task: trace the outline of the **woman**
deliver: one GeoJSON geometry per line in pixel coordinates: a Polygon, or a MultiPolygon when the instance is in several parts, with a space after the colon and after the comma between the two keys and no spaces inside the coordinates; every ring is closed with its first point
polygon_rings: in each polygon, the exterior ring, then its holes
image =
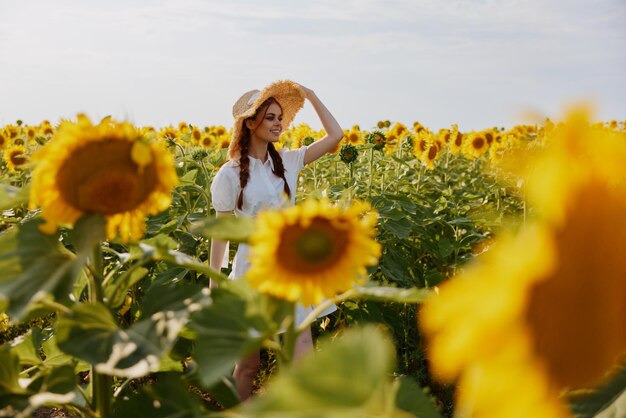
{"type": "MultiPolygon", "coordinates": [[[[312,90],[291,81],[278,81],[261,90],[252,90],[240,97],[233,107],[234,124],[229,152],[229,161],[220,168],[211,185],[212,203],[217,216],[255,216],[262,209],[278,208],[294,203],[298,176],[303,167],[336,148],[343,135],[343,130],[332,115],[312,90]],[[305,99],[312,104],[326,132],[326,136],[310,145],[294,150],[276,150],[273,144],[277,142],[283,129],[289,126],[299,109],[303,106],[305,99]]],[[[256,352],[236,365],[234,377],[241,400],[249,398],[252,393],[252,384],[260,364],[260,352],[256,352]]],[[[248,257],[249,249],[248,245],[239,245],[233,264],[231,278],[241,277],[249,267],[248,257]]],[[[226,250],[227,241],[211,240],[210,266],[219,270],[226,250]]],[[[313,347],[310,329],[300,335],[296,343],[294,355],[295,361],[313,347]]],[[[297,307],[296,321],[300,323],[313,307],[297,307]]],[[[337,307],[332,307],[320,316],[330,314],[337,307]]]]}

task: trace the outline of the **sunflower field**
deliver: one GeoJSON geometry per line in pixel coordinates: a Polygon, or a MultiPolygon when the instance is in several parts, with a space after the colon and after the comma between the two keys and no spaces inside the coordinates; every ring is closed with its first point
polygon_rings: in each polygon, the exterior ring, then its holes
{"type": "MultiPolygon", "coordinates": [[[[305,167],[299,179],[295,206],[262,214],[256,219],[214,216],[209,185],[220,166],[225,163],[231,133],[223,126],[195,127],[185,122],[161,128],[141,127],[107,118],[94,122],[84,115],[52,125],[48,120],[31,126],[21,121],[0,128],[0,416],[42,416],[52,410],[73,417],[493,417],[599,417],[626,416],[626,262],[626,173],[626,122],[590,122],[589,113],[580,107],[560,121],[461,133],[457,126],[433,131],[417,122],[410,125],[381,121],[369,131],[353,125],[336,150],[305,167]],[[216,272],[208,264],[211,239],[230,240],[230,259],[240,243],[251,245],[253,266],[245,280],[228,280],[229,266],[216,272]],[[262,364],[252,400],[240,403],[231,375],[236,362],[262,349],[262,364]],[[294,340],[311,326],[315,340],[316,351],[294,362],[294,340]],[[294,314],[297,301],[318,304],[314,312],[298,324],[294,314]],[[339,309],[320,320],[316,315],[334,304],[339,309]],[[220,285],[209,289],[209,279],[220,285]]],[[[301,123],[282,133],[279,147],[294,149],[317,141],[325,134],[301,123]]]]}

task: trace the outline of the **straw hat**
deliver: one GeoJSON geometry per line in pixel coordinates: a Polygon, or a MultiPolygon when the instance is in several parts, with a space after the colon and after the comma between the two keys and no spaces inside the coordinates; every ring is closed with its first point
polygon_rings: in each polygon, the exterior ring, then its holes
{"type": "Polygon", "coordinates": [[[231,159],[239,157],[239,138],[244,120],[254,115],[261,104],[266,100],[271,97],[275,98],[282,108],[282,117],[283,127],[286,128],[290,125],[296,114],[303,106],[305,101],[304,94],[299,85],[289,80],[279,80],[269,85],[262,90],[252,90],[245,93],[237,100],[232,109],[232,113],[235,120],[232,131],[232,139],[229,148],[229,156],[231,159]]]}

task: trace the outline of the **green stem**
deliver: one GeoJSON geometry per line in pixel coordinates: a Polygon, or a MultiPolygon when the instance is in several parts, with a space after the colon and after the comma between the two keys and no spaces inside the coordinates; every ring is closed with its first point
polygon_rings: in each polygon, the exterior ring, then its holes
{"type": "Polygon", "coordinates": [[[292,317],[287,329],[286,333],[284,335],[284,342],[282,350],[281,349],[279,358],[280,362],[280,366],[288,365],[292,363],[295,349],[295,345],[298,335],[303,331],[298,331],[295,325],[296,311],[296,305],[294,302],[292,305],[292,317]]]}
{"type": "Polygon", "coordinates": [[[373,169],[374,153],[374,149],[373,145],[370,149],[370,159],[369,170],[368,191],[368,200],[371,201],[372,182],[373,178],[373,169]]]}
{"type": "Polygon", "coordinates": [[[65,314],[70,314],[72,313],[71,309],[57,302],[50,300],[44,299],[40,299],[37,303],[42,306],[48,308],[61,312],[65,314]]]}
{"type": "Polygon", "coordinates": [[[420,188],[422,180],[423,172],[424,170],[423,165],[420,164],[418,171],[418,174],[416,188],[416,193],[419,193],[420,188]]]}
{"type": "MultiPolygon", "coordinates": [[[[77,385],[76,388],[83,398],[85,400],[85,404],[88,405],[89,408],[93,409],[93,405],[90,399],[90,397],[86,392],[81,385],[77,385]]],[[[93,416],[93,411],[92,413],[90,409],[91,416],[92,414],[93,416]]]]}
{"type": "Polygon", "coordinates": [[[94,248],[92,256],[89,279],[89,303],[97,303],[103,300],[102,282],[103,278],[103,256],[100,243],[98,243],[94,248]]]}
{"type": "MultiPolygon", "coordinates": [[[[203,171],[205,176],[205,180],[207,185],[210,185],[210,180],[208,171],[205,165],[204,166],[204,161],[200,161],[200,165],[203,171]]],[[[206,216],[209,216],[211,213],[211,198],[206,192],[205,195],[207,199],[206,216]]],[[[208,186],[207,189],[209,189],[208,186]]]]}
{"type": "MultiPolygon", "coordinates": [[[[97,372],[95,366],[92,365],[91,369],[92,387],[92,402],[94,410],[97,416],[101,418],[105,418],[109,416],[110,406],[110,396],[111,378],[97,372]]],[[[103,257],[100,243],[95,245],[91,262],[91,270],[93,274],[89,275],[90,279],[89,288],[89,301],[94,304],[99,303],[103,303],[103,291],[101,283],[103,278],[103,257]]]]}
{"type": "Polygon", "coordinates": [[[343,293],[331,299],[327,299],[322,302],[316,306],[296,329],[296,333],[299,334],[304,331],[316,320],[318,316],[328,308],[334,304],[342,302],[355,296],[358,292],[354,289],[349,289],[343,293]]]}
{"type": "Polygon", "coordinates": [[[115,391],[113,395],[114,398],[117,398],[125,387],[134,379],[130,378],[127,378],[115,391]]]}
{"type": "Polygon", "coordinates": [[[355,182],[353,182],[354,178],[354,163],[349,163],[349,183],[350,187],[349,198],[349,202],[352,202],[355,184],[355,182]]]}

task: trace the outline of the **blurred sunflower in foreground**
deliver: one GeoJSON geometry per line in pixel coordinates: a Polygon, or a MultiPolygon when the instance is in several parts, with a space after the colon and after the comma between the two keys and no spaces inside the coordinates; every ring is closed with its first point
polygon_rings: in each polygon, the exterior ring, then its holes
{"type": "Polygon", "coordinates": [[[429,354],[433,375],[443,381],[458,383],[457,413],[464,417],[568,417],[572,413],[560,396],[570,390],[593,387],[607,379],[612,368],[621,361],[626,353],[626,264],[622,261],[626,250],[626,176],[622,167],[626,157],[626,137],[625,133],[591,126],[583,110],[570,115],[568,122],[555,127],[546,139],[546,146],[523,171],[527,186],[529,202],[536,211],[536,218],[518,234],[504,237],[463,273],[442,286],[440,293],[425,304],[420,317],[421,327],[429,339],[429,354]]]}
{"type": "Polygon", "coordinates": [[[301,204],[276,211],[261,212],[258,216],[255,231],[251,237],[251,267],[246,276],[251,285],[260,291],[290,301],[299,301],[305,305],[320,303],[325,298],[331,298],[338,294],[351,288],[356,283],[361,283],[367,279],[366,266],[376,265],[381,252],[380,245],[374,239],[376,232],[377,213],[365,202],[356,202],[346,209],[331,205],[328,200],[307,200],[301,204]]]}
{"type": "Polygon", "coordinates": [[[53,140],[33,156],[36,166],[34,170],[30,199],[31,210],[41,205],[42,215],[46,222],[41,229],[50,234],[60,225],[73,225],[83,214],[90,213],[104,215],[107,221],[107,238],[112,239],[118,235],[124,241],[141,239],[145,230],[145,219],[147,215],[157,213],[167,208],[171,201],[171,192],[177,181],[172,156],[165,150],[155,144],[147,142],[131,124],[115,122],[107,118],[95,126],[85,115],[79,115],[76,123],[67,121],[62,123],[53,140]]]}

